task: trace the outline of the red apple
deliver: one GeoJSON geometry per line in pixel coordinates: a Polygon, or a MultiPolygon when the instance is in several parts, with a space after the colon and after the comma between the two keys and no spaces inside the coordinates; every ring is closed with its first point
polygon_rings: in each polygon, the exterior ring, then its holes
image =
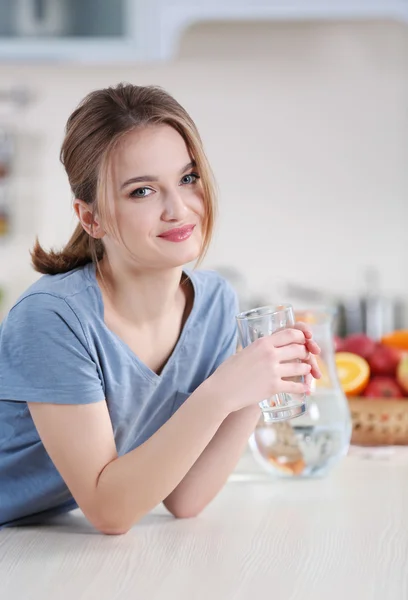
{"type": "Polygon", "coordinates": [[[344,339],[343,344],[342,351],[349,352],[356,354],[367,360],[371,355],[374,351],[377,343],[365,334],[361,333],[356,334],[350,334],[344,339]]]}
{"type": "Polygon", "coordinates": [[[404,391],[407,396],[408,394],[408,353],[404,353],[398,365],[397,370],[397,380],[400,386],[404,391]]]}
{"type": "Polygon", "coordinates": [[[368,384],[364,391],[362,395],[366,397],[375,398],[401,398],[404,396],[400,387],[397,382],[393,378],[384,376],[374,376],[368,384]]]}
{"type": "Polygon", "coordinates": [[[334,334],[333,339],[335,351],[336,352],[342,352],[344,347],[344,339],[334,334]]]}
{"type": "Polygon", "coordinates": [[[401,358],[401,351],[394,348],[384,346],[380,344],[377,344],[373,352],[368,359],[372,375],[381,375],[393,377],[396,376],[397,368],[401,358]]]}

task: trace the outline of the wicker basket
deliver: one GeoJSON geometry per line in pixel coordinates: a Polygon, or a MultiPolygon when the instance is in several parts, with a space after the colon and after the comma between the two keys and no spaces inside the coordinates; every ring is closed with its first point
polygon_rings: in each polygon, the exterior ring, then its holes
{"type": "Polygon", "coordinates": [[[351,413],[353,426],[351,443],[359,445],[408,445],[408,399],[394,400],[388,398],[380,399],[356,398],[348,398],[351,413]]]}

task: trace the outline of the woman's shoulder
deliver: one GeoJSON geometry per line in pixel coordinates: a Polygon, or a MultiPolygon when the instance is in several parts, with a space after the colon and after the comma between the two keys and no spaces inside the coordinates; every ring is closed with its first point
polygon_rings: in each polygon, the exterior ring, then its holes
{"type": "Polygon", "coordinates": [[[197,301],[205,310],[211,306],[217,305],[225,307],[229,310],[237,311],[238,307],[238,303],[236,291],[232,286],[221,274],[214,270],[200,270],[191,271],[187,273],[193,284],[197,301]]]}
{"type": "Polygon", "coordinates": [[[42,275],[22,293],[11,307],[9,313],[17,312],[21,315],[27,313],[35,313],[38,317],[42,313],[46,313],[54,310],[59,311],[65,309],[72,311],[73,305],[84,306],[87,304],[83,293],[87,291],[89,287],[92,287],[92,281],[89,275],[89,265],[84,266],[62,274],[50,275],[42,275]],[[78,303],[78,296],[82,297],[78,303]]]}

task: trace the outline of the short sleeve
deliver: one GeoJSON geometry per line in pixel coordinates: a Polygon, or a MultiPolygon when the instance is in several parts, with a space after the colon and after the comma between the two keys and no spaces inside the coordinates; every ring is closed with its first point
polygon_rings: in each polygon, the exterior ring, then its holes
{"type": "Polygon", "coordinates": [[[29,402],[39,402],[59,404],[86,404],[101,401],[105,397],[95,361],[91,357],[84,330],[76,314],[64,299],[48,293],[36,293],[25,297],[13,307],[1,325],[0,332],[0,399],[29,402]]]}

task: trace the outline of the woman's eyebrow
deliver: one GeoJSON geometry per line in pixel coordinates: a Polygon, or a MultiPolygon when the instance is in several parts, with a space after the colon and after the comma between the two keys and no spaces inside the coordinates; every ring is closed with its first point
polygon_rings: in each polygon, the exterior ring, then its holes
{"type": "Polygon", "coordinates": [[[186,171],[197,166],[195,160],[193,160],[189,162],[184,168],[180,170],[179,174],[181,175],[182,174],[186,171]]]}
{"type": "MultiPolygon", "coordinates": [[[[142,176],[133,177],[127,180],[122,184],[121,189],[125,187],[130,184],[136,183],[147,182],[155,182],[159,181],[158,176],[150,175],[144,175],[142,176]]],[[[179,173],[180,175],[184,173],[188,170],[197,166],[195,160],[191,161],[181,169],[179,173]]]]}

